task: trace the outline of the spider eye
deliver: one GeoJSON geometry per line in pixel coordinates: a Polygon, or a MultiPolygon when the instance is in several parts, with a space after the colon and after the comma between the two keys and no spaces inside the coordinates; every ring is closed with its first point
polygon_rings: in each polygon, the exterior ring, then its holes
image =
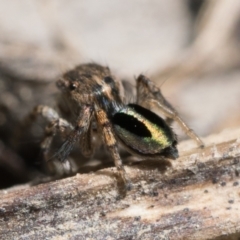
{"type": "Polygon", "coordinates": [[[109,76],[108,76],[103,79],[105,83],[110,84],[114,82],[114,80],[109,76]]]}
{"type": "Polygon", "coordinates": [[[72,91],[76,89],[77,88],[77,84],[75,83],[70,83],[69,88],[70,91],[72,91]]]}
{"type": "Polygon", "coordinates": [[[116,134],[125,147],[126,147],[131,151],[140,155],[153,157],[155,156],[164,155],[174,159],[178,157],[178,152],[176,148],[177,140],[175,135],[171,129],[162,118],[157,115],[149,110],[135,104],[129,104],[123,108],[113,116],[112,122],[116,134]]]}

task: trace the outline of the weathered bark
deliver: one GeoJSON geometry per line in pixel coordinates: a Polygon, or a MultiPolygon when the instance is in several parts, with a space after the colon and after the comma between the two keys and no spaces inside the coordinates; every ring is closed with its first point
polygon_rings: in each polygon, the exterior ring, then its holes
{"type": "Polygon", "coordinates": [[[133,183],[132,191],[125,192],[114,168],[110,168],[87,174],[77,174],[76,176],[36,186],[24,185],[1,191],[0,206],[0,239],[7,239],[217,239],[239,239],[240,233],[240,142],[237,138],[231,141],[227,141],[201,149],[195,149],[185,152],[180,149],[182,156],[172,163],[157,161],[147,161],[135,163],[130,166],[126,166],[126,170],[133,183]]]}

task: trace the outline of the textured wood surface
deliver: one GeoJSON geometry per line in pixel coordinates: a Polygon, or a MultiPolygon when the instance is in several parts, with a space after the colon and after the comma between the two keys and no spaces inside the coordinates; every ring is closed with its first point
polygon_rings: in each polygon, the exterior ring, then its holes
{"type": "Polygon", "coordinates": [[[78,174],[72,177],[35,186],[24,185],[1,191],[0,206],[0,239],[7,239],[216,239],[239,239],[240,227],[240,142],[238,138],[230,141],[224,142],[201,149],[194,149],[185,151],[181,150],[182,156],[174,162],[148,161],[138,162],[126,167],[127,172],[133,183],[132,191],[125,192],[114,168],[110,168],[87,174],[78,174]]]}

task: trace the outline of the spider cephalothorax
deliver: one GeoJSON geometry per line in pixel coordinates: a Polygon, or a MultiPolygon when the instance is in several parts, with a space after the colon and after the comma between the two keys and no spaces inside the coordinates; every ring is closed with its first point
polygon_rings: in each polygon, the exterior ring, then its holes
{"type": "Polygon", "coordinates": [[[57,81],[57,85],[61,92],[59,96],[59,107],[61,115],[51,108],[44,106],[38,106],[31,115],[42,114],[50,123],[46,130],[46,135],[42,142],[41,147],[45,153],[45,157],[48,158],[47,154],[54,136],[56,132],[60,132],[65,139],[63,144],[55,156],[63,164],[65,168],[69,170],[70,166],[67,159],[73,147],[78,144],[84,156],[89,157],[93,155],[95,147],[92,138],[93,134],[100,136],[103,144],[105,144],[113,159],[116,166],[125,182],[128,182],[126,176],[118,150],[118,141],[129,152],[142,158],[159,158],[160,156],[174,159],[178,157],[177,144],[177,139],[175,134],[169,125],[173,120],[177,121],[186,133],[198,143],[198,145],[203,146],[202,142],[199,138],[185,123],[179,116],[176,111],[164,97],[159,89],[148,79],[141,74],[136,81],[137,99],[135,103],[127,104],[123,101],[124,95],[124,89],[121,84],[111,73],[109,68],[92,63],[77,66],[76,68],[66,73],[57,81]],[[165,120],[150,110],[155,106],[166,116],[165,120]]]}

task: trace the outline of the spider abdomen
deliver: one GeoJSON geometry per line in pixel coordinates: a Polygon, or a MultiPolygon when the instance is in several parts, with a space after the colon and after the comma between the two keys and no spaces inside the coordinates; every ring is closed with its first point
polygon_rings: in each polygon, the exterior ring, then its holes
{"type": "Polygon", "coordinates": [[[135,104],[129,104],[122,108],[121,110],[114,114],[112,121],[115,132],[118,137],[125,146],[131,151],[137,154],[145,156],[157,156],[161,154],[174,159],[178,156],[178,153],[176,147],[177,142],[176,137],[172,130],[163,119],[151,111],[140,106],[135,104]]]}

